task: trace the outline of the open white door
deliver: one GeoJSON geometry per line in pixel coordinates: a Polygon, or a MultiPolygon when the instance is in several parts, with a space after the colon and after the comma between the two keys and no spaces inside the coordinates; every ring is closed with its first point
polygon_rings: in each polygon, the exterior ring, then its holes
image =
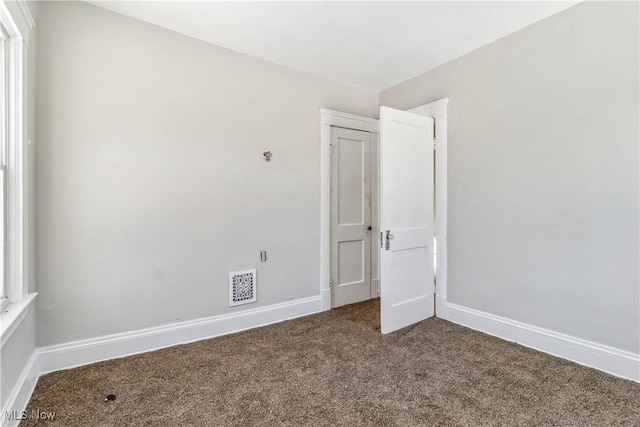
{"type": "Polygon", "coordinates": [[[385,334],[434,316],[434,258],[433,254],[434,196],[434,161],[433,138],[434,120],[430,118],[381,106],[380,113],[380,193],[381,243],[383,247],[380,254],[381,282],[381,332],[385,334]]]}

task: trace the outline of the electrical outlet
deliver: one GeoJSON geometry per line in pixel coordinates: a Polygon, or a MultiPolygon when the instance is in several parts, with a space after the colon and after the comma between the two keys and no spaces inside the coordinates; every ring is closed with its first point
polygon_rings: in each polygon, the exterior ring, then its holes
{"type": "Polygon", "coordinates": [[[267,261],[267,252],[265,251],[261,251],[260,254],[260,259],[263,263],[267,261]]]}

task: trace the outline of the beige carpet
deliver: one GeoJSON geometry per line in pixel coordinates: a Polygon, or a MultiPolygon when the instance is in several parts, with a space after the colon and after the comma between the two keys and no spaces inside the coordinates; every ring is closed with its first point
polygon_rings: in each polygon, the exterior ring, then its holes
{"type": "Polygon", "coordinates": [[[54,422],[26,419],[21,425],[82,426],[376,426],[622,426],[640,426],[640,384],[620,379],[437,319],[431,319],[384,337],[379,332],[378,301],[372,301],[246,332],[51,374],[41,377],[27,410],[56,411],[54,422]],[[115,401],[105,402],[104,396],[111,393],[118,395],[115,401]]]}

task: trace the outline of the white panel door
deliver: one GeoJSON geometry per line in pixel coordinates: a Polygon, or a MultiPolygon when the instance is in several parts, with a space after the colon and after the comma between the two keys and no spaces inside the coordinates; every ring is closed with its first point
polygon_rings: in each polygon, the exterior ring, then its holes
{"type": "Polygon", "coordinates": [[[380,115],[380,210],[383,249],[380,254],[381,282],[381,331],[385,334],[434,316],[434,265],[433,250],[434,198],[434,167],[433,136],[434,120],[430,118],[381,106],[380,115]]]}
{"type": "Polygon", "coordinates": [[[370,162],[371,133],[366,132],[332,127],[331,140],[331,255],[332,307],[359,302],[371,298],[371,255],[370,162]]]}

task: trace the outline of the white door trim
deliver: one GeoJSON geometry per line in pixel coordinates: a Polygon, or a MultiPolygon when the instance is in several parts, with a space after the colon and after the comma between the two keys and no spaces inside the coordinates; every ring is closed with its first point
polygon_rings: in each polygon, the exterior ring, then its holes
{"type": "Polygon", "coordinates": [[[434,118],[435,122],[435,138],[436,142],[435,161],[436,165],[435,190],[435,221],[434,230],[436,238],[437,255],[436,286],[436,317],[448,319],[447,306],[447,276],[448,266],[447,243],[447,205],[448,201],[447,196],[447,109],[449,98],[445,98],[416,107],[406,111],[434,118]]]}
{"type": "MultiPolygon", "coordinates": [[[[322,108],[320,112],[321,133],[320,150],[320,167],[321,171],[320,188],[320,270],[321,311],[331,310],[330,265],[330,193],[331,171],[330,151],[331,135],[331,126],[341,127],[369,132],[372,134],[372,143],[379,133],[379,127],[378,120],[322,108]]],[[[372,246],[376,240],[372,239],[372,246]]]]}

